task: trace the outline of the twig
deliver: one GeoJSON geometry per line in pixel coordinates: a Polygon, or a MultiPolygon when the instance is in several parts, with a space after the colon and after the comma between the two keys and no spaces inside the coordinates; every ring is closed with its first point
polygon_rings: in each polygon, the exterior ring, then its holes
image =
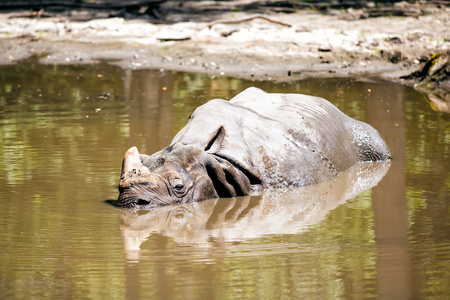
{"type": "Polygon", "coordinates": [[[210,30],[214,25],[221,24],[234,24],[246,22],[256,19],[261,19],[274,23],[288,27],[292,27],[292,25],[290,24],[275,20],[266,16],[258,14],[259,15],[255,15],[248,17],[244,18],[235,20],[221,20],[215,21],[209,24],[208,27],[210,30]]]}
{"type": "Polygon", "coordinates": [[[157,38],[158,40],[162,42],[175,41],[186,41],[191,39],[191,37],[182,37],[178,38],[157,38]]]}
{"type": "Polygon", "coordinates": [[[450,1],[445,1],[434,0],[430,1],[431,3],[441,5],[445,5],[450,6],[450,1]]]}
{"type": "Polygon", "coordinates": [[[14,14],[9,16],[8,19],[17,18],[30,18],[35,17],[38,19],[40,19],[42,17],[51,17],[55,16],[55,14],[49,13],[44,11],[44,9],[40,9],[40,10],[36,12],[24,13],[18,14],[14,14]]]}

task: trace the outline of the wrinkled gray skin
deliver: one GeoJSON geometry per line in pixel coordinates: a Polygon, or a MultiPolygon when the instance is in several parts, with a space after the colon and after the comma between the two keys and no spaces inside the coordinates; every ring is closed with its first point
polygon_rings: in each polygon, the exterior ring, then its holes
{"type": "Polygon", "coordinates": [[[256,187],[269,188],[294,187],[324,182],[333,179],[359,161],[374,161],[390,159],[390,154],[387,146],[375,129],[368,124],[349,118],[325,99],[297,94],[270,94],[256,88],[249,88],[229,101],[216,99],[212,100],[196,109],[185,126],[173,139],[170,146],[150,156],[140,154],[135,146],[128,150],[124,157],[119,188],[120,194],[116,205],[120,207],[137,208],[148,208],[176,203],[183,203],[221,197],[230,197],[248,195],[256,187]]]}

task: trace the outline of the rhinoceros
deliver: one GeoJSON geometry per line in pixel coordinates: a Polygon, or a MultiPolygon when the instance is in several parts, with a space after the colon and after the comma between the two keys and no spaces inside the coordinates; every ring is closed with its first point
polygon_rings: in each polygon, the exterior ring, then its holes
{"type": "Polygon", "coordinates": [[[119,196],[115,206],[130,208],[150,208],[170,204],[192,202],[221,197],[232,197],[248,195],[256,190],[305,186],[335,179],[341,173],[359,162],[390,160],[390,153],[388,147],[377,131],[368,124],[353,119],[347,116],[327,100],[321,98],[299,94],[268,93],[253,87],[243,91],[229,101],[218,99],[211,100],[194,111],[185,127],[178,132],[168,147],[151,155],[140,154],[135,146],[125,153],[119,185],[119,196]]]}

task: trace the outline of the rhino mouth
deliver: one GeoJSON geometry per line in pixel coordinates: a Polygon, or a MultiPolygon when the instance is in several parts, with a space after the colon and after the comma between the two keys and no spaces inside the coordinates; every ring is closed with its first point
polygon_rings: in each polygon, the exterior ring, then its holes
{"type": "Polygon", "coordinates": [[[151,208],[159,206],[151,201],[143,199],[138,197],[133,196],[131,197],[119,197],[119,199],[115,202],[116,207],[125,208],[151,208]]]}
{"type": "Polygon", "coordinates": [[[124,188],[120,188],[120,192],[118,200],[116,202],[116,207],[129,208],[152,208],[160,206],[169,204],[163,195],[160,195],[151,189],[148,189],[148,186],[145,184],[138,184],[136,185],[132,185],[128,187],[124,188]]]}
{"type": "Polygon", "coordinates": [[[154,204],[152,205],[151,206],[152,202],[144,199],[138,198],[137,197],[131,200],[132,201],[128,200],[127,202],[122,201],[120,204],[116,204],[116,206],[124,208],[150,208],[158,206],[154,204]]]}
{"type": "Polygon", "coordinates": [[[132,191],[133,187],[129,187],[121,190],[119,196],[118,200],[117,200],[115,205],[118,207],[127,208],[137,208],[143,206],[149,205],[150,201],[141,198],[137,196],[135,192],[132,191]]]}

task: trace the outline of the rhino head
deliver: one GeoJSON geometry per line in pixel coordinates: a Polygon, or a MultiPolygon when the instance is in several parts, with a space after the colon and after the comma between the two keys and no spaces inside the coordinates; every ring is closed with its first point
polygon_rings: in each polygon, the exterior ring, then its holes
{"type": "Polygon", "coordinates": [[[195,145],[188,145],[178,142],[150,156],[139,154],[138,149],[134,147],[130,148],[125,154],[122,165],[122,170],[119,185],[119,196],[115,206],[131,208],[147,208],[178,203],[184,203],[220,197],[232,197],[250,194],[250,179],[242,171],[227,160],[210,152],[213,143],[209,143],[205,149],[195,145]]]}

